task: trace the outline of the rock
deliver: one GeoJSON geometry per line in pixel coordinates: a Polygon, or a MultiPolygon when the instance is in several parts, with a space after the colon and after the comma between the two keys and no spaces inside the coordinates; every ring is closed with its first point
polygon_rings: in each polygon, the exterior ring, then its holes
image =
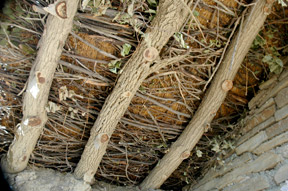
{"type": "Polygon", "coordinates": [[[248,151],[252,151],[263,142],[267,140],[268,138],[268,136],[267,136],[265,131],[262,131],[260,132],[253,137],[249,139],[245,142],[243,143],[235,149],[235,150],[238,156],[239,155],[243,153],[248,151]]]}
{"type": "Polygon", "coordinates": [[[246,125],[242,130],[241,132],[244,134],[249,131],[256,126],[265,121],[269,118],[273,116],[276,110],[276,109],[275,105],[273,105],[265,109],[261,112],[253,117],[252,119],[248,121],[246,125]]]}
{"type": "Polygon", "coordinates": [[[272,149],[285,143],[288,142],[288,132],[282,134],[278,136],[277,136],[269,141],[266,142],[261,145],[252,152],[258,155],[272,149]]]}
{"type": "Polygon", "coordinates": [[[276,121],[278,121],[288,116],[288,105],[286,105],[286,106],[280,109],[275,112],[275,117],[276,121]]]}
{"type": "Polygon", "coordinates": [[[275,101],[278,107],[279,108],[280,108],[288,104],[288,88],[285,88],[283,89],[279,92],[275,98],[275,101]]]}
{"type": "Polygon", "coordinates": [[[275,180],[277,184],[279,184],[284,181],[287,180],[288,180],[288,164],[281,166],[277,171],[274,177],[274,181],[275,180]]]}
{"type": "Polygon", "coordinates": [[[258,191],[263,190],[270,187],[270,184],[268,179],[267,176],[263,175],[257,175],[256,177],[250,178],[245,181],[238,183],[235,184],[226,188],[222,190],[224,191],[258,191]]]}

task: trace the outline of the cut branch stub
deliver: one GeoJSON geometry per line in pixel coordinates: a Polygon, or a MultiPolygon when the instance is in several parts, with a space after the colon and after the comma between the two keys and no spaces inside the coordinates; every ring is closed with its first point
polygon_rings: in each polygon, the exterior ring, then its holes
{"type": "Polygon", "coordinates": [[[189,158],[190,154],[190,152],[191,151],[188,150],[184,151],[181,155],[181,157],[183,160],[189,158]]]}
{"type": "Polygon", "coordinates": [[[50,14],[62,19],[66,19],[67,17],[67,6],[65,1],[59,1],[49,5],[48,7],[44,7],[43,10],[49,13],[50,13],[50,14]]]}
{"type": "Polygon", "coordinates": [[[109,140],[109,136],[106,134],[102,134],[101,137],[101,143],[107,142],[109,140]]]}
{"type": "Polygon", "coordinates": [[[127,98],[131,96],[133,94],[129,91],[125,92],[122,94],[122,96],[127,98]]]}
{"type": "Polygon", "coordinates": [[[105,133],[99,133],[96,137],[94,143],[94,145],[96,150],[100,148],[102,144],[108,141],[109,139],[109,135],[105,133]]]}
{"type": "Polygon", "coordinates": [[[267,7],[266,5],[263,9],[263,11],[265,15],[269,15],[271,12],[271,7],[267,5],[267,7]]]}
{"type": "Polygon", "coordinates": [[[56,4],[56,9],[55,7],[56,11],[56,14],[63,19],[66,19],[67,17],[67,9],[66,2],[62,1],[64,2],[60,2],[56,4]]]}
{"type": "Polygon", "coordinates": [[[45,82],[45,78],[41,76],[41,72],[36,72],[37,79],[37,83],[40,84],[44,84],[45,82]]]}
{"type": "Polygon", "coordinates": [[[35,5],[32,5],[32,7],[33,11],[34,11],[41,14],[46,14],[47,12],[42,8],[35,5]]]}
{"type": "Polygon", "coordinates": [[[41,119],[37,116],[32,116],[34,117],[30,117],[28,120],[28,125],[32,127],[37,126],[39,126],[41,123],[41,119]]]}
{"type": "Polygon", "coordinates": [[[224,82],[222,84],[222,91],[223,89],[226,93],[227,92],[232,89],[233,85],[233,81],[231,80],[224,80],[224,82]]]}
{"type": "Polygon", "coordinates": [[[145,49],[143,53],[144,59],[149,62],[152,62],[153,61],[158,57],[159,53],[157,49],[153,47],[148,47],[150,48],[145,49]]]}

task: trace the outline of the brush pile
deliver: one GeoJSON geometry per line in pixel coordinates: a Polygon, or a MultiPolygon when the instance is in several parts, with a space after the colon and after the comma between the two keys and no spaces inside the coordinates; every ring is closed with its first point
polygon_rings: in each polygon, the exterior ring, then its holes
{"type": "MultiPolygon", "coordinates": [[[[181,60],[154,73],[147,78],[139,89],[113,135],[96,176],[97,179],[122,185],[138,184],[145,177],[157,162],[168,150],[172,142],[176,140],[195,113],[224,55],[232,35],[241,22],[242,7],[251,5],[243,1],[217,0],[199,0],[190,4],[191,16],[181,30],[171,38],[160,54],[162,59],[189,52],[194,58],[187,60],[181,60]]],[[[67,40],[55,74],[46,109],[49,119],[28,164],[33,166],[51,168],[64,172],[72,172],[79,160],[89,136],[89,132],[95,121],[105,101],[127,61],[133,53],[157,12],[157,1],[149,0],[115,1],[117,0],[88,1],[84,0],[74,20],[74,26],[67,40]]],[[[258,84],[268,76],[269,70],[267,66],[274,67],[274,72],[279,72],[282,68],[276,60],[287,48],[280,39],[287,38],[281,22],[287,22],[287,18],[283,20],[286,11],[277,5],[274,9],[273,19],[256,39],[251,50],[234,81],[234,86],[216,115],[213,122],[192,153],[181,165],[166,182],[163,188],[169,189],[178,188],[191,183],[216,161],[220,162],[228,149],[233,149],[233,142],[238,128],[233,125],[244,113],[246,105],[257,89],[258,84]],[[276,48],[268,51],[268,45],[276,48]],[[274,60],[267,60],[270,54],[274,60]]],[[[22,99],[31,67],[37,53],[37,44],[43,32],[47,15],[36,12],[36,7],[45,7],[54,0],[8,1],[1,16],[0,45],[0,152],[5,153],[13,139],[14,132],[22,116],[22,99]]]]}

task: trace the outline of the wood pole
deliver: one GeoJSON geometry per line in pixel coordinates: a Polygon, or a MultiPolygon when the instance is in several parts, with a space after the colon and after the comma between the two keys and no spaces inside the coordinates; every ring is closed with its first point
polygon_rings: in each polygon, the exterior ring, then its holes
{"type": "Polygon", "coordinates": [[[192,150],[204,133],[207,126],[209,126],[217,111],[223,102],[229,89],[231,89],[231,83],[235,76],[245,56],[248,52],[253,41],[263,25],[267,15],[271,9],[274,0],[254,0],[255,5],[251,6],[248,14],[245,19],[244,23],[240,26],[238,32],[234,37],[232,42],[228,49],[224,59],[220,66],[218,71],[203,100],[199,108],[190,122],[178,139],[172,145],[168,152],[160,161],[141,184],[140,189],[152,189],[159,188],[170,175],[174,172],[184,159],[189,158],[191,150],[192,150]]]}
{"type": "Polygon", "coordinates": [[[29,77],[26,91],[23,102],[23,117],[21,123],[16,126],[15,131],[14,139],[10,146],[7,154],[1,160],[1,165],[3,170],[9,173],[16,173],[25,169],[28,163],[28,161],[47,120],[47,116],[45,110],[45,106],[48,100],[48,97],[54,74],[56,68],[64,45],[67,37],[73,26],[73,20],[78,6],[79,0],[69,0],[65,1],[57,1],[55,5],[59,10],[53,12],[60,13],[63,18],[57,16],[49,15],[45,26],[43,34],[38,44],[39,48],[36,59],[31,69],[29,77]],[[61,5],[57,6],[59,2],[61,5]]]}
{"type": "Polygon", "coordinates": [[[101,111],[90,133],[90,136],[80,160],[75,170],[74,175],[78,178],[82,178],[87,182],[92,182],[95,174],[104,154],[105,154],[108,142],[120,119],[124,114],[128,107],[133,97],[143,81],[151,72],[153,67],[160,65],[162,62],[154,62],[159,59],[158,54],[169,39],[175,32],[178,32],[183,25],[187,18],[188,13],[186,9],[183,5],[183,2],[174,0],[160,0],[160,1],[156,16],[152,22],[152,24],[147,30],[143,36],[143,39],[132,56],[126,64],[112,92],[107,98],[101,111]]]}

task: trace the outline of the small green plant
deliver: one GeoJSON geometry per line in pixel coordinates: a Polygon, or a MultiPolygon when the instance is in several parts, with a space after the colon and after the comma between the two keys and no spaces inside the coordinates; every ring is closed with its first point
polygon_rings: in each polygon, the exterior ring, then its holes
{"type": "Polygon", "coordinates": [[[282,72],[283,68],[283,61],[279,58],[277,56],[270,54],[268,54],[263,57],[262,62],[267,63],[269,66],[270,72],[272,72],[276,74],[280,74],[282,72]]]}
{"type": "Polygon", "coordinates": [[[216,40],[210,40],[209,43],[209,47],[213,47],[212,48],[216,46],[218,48],[220,48],[222,46],[222,42],[220,40],[214,39],[216,40]]]}
{"type": "Polygon", "coordinates": [[[179,42],[181,47],[186,49],[190,48],[189,47],[186,43],[183,38],[183,34],[179,32],[176,32],[173,36],[177,42],[179,42]]]}
{"type": "Polygon", "coordinates": [[[251,47],[252,49],[256,49],[262,47],[264,47],[265,43],[266,45],[266,40],[261,37],[262,36],[257,35],[253,42],[251,47]]]}
{"type": "Polygon", "coordinates": [[[203,153],[202,151],[197,149],[196,152],[197,157],[200,157],[198,158],[202,157],[203,153]]]}
{"type": "Polygon", "coordinates": [[[129,54],[130,51],[132,46],[129,44],[125,43],[122,47],[121,53],[121,57],[122,55],[123,57],[129,54]]]}
{"type": "Polygon", "coordinates": [[[149,6],[153,7],[157,7],[157,4],[156,0],[147,0],[147,3],[148,1],[149,6]]]}
{"type": "Polygon", "coordinates": [[[201,14],[199,12],[195,10],[193,13],[194,16],[197,17],[201,14]]]}
{"type": "Polygon", "coordinates": [[[115,60],[113,61],[112,61],[108,64],[109,70],[113,73],[117,74],[119,71],[121,67],[122,63],[121,64],[120,60],[115,60]]]}

